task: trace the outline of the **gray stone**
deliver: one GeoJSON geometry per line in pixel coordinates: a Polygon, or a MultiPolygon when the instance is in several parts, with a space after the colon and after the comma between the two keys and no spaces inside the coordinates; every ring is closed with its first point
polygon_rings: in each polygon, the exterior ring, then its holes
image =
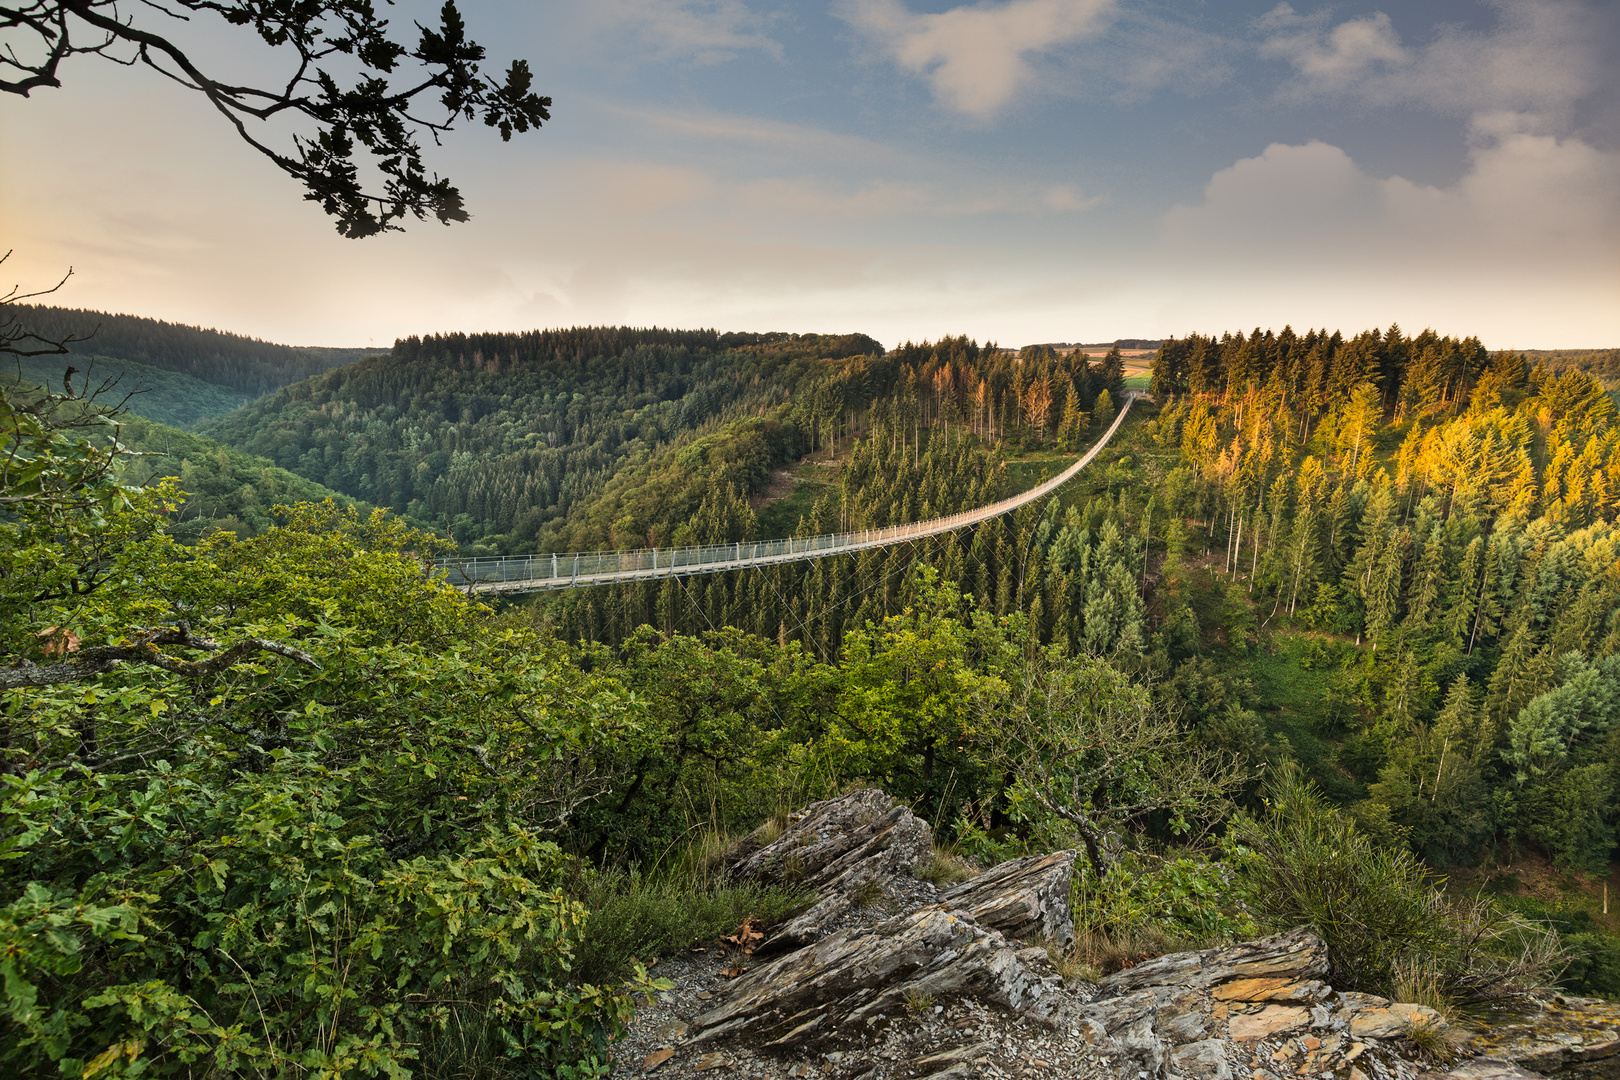
{"type": "Polygon", "coordinates": [[[1044,855],[1033,855],[1001,863],[973,879],[949,889],[939,896],[939,902],[948,907],[969,912],[980,924],[1000,931],[1010,937],[1067,943],[1074,939],[1073,920],[1069,903],[1072,875],[1076,852],[1067,850],[1044,855]]]}
{"type": "Polygon", "coordinates": [[[1211,1039],[1186,1044],[1171,1052],[1170,1059],[1176,1071],[1186,1076],[1197,1077],[1207,1080],[1231,1080],[1232,1074],[1225,1045],[1221,1041],[1211,1039]]]}
{"type": "Polygon", "coordinates": [[[973,1064],[964,1062],[943,1069],[937,1072],[925,1074],[919,1074],[923,1080],[976,1080],[982,1074],[973,1064]]]}
{"type": "Polygon", "coordinates": [[[959,994],[976,996],[1049,1024],[1060,993],[1054,980],[1043,980],[1024,963],[1002,935],[982,927],[963,914],[934,905],[875,926],[870,932],[839,931],[815,944],[761,966],[735,981],[726,1003],[695,1018],[689,1038],[697,1043],[725,1036],[744,1036],[751,1044],[781,1047],[818,1044],[885,1017],[902,1016],[915,1001],[959,994]]]}
{"type": "Polygon", "coordinates": [[[767,955],[806,945],[824,936],[828,925],[848,910],[860,889],[889,882],[896,874],[912,872],[932,851],[931,829],[905,806],[892,806],[889,797],[877,789],[863,789],[835,799],[820,801],[791,816],[789,826],[769,842],[763,842],[763,826],[750,835],[728,861],[725,873],[733,880],[752,879],[799,886],[822,893],[822,899],[809,910],[772,929],[755,951],[767,955]]]}
{"type": "Polygon", "coordinates": [[[993,1048],[993,1042],[980,1042],[965,1046],[939,1051],[914,1059],[911,1063],[914,1069],[927,1073],[964,1063],[969,1064],[986,1056],[993,1048]]]}

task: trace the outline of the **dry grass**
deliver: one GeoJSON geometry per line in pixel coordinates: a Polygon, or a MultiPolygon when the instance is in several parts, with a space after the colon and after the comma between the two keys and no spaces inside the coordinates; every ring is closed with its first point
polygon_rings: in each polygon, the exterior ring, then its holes
{"type": "Polygon", "coordinates": [[[752,834],[752,839],[762,847],[767,846],[777,840],[788,827],[788,815],[784,813],[779,813],[765,820],[752,834]]]}
{"type": "Polygon", "coordinates": [[[1082,930],[1070,950],[1078,964],[1088,967],[1105,976],[1168,953],[1205,947],[1207,943],[1189,941],[1172,937],[1152,926],[1138,926],[1120,930],[1082,930]]]}
{"type": "Polygon", "coordinates": [[[1399,1002],[1422,1005],[1433,1009],[1441,1015],[1448,1024],[1457,1021],[1455,1003],[1446,992],[1442,973],[1415,959],[1411,961],[1397,961],[1394,970],[1392,997],[1399,1002]]]}
{"type": "Polygon", "coordinates": [[[1066,981],[1076,980],[1091,983],[1099,982],[1105,975],[1100,969],[1085,959],[1076,947],[1049,942],[1045,946],[1048,958],[1059,975],[1066,981]]]}
{"type": "Polygon", "coordinates": [[[1415,1018],[1404,1024],[1403,1033],[1406,1038],[1429,1063],[1439,1066],[1450,1066],[1461,1056],[1456,1038],[1443,1021],[1439,1022],[1419,1018],[1415,1018]]]}
{"type": "Polygon", "coordinates": [[[850,895],[854,907],[862,908],[878,903],[885,898],[884,880],[876,875],[870,875],[863,878],[850,895]]]}
{"type": "Polygon", "coordinates": [[[970,862],[959,855],[951,847],[944,847],[936,843],[933,847],[929,859],[917,869],[915,876],[922,880],[928,881],[939,887],[944,887],[972,879],[979,873],[970,862]]]}

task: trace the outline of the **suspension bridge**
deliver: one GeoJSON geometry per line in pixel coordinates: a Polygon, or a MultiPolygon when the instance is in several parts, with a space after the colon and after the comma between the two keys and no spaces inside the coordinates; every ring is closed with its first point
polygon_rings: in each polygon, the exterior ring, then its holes
{"type": "Polygon", "coordinates": [[[729,571],[832,556],[911,541],[972,526],[1013,511],[1056,490],[1089,465],[1111,440],[1141,392],[1126,391],[1117,417],[1095,445],[1062,472],[1034,488],[986,506],[920,522],[883,528],[767,541],[749,541],[700,546],[435,560],[436,571],[455,584],[490,593],[522,593],[729,571]]]}

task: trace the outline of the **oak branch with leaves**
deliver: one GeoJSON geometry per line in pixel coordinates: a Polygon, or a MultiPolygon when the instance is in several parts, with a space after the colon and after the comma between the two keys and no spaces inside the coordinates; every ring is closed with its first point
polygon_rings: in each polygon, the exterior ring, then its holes
{"type": "Polygon", "coordinates": [[[438,28],[421,26],[414,48],[396,41],[371,0],[176,0],[121,4],[113,0],[0,0],[0,90],[26,97],[35,89],[60,87],[63,62],[77,55],[95,55],[129,66],[146,66],[206,98],[250,145],[304,185],[306,199],[319,203],[345,237],[358,238],[400,228],[402,219],[434,217],[444,224],[468,220],[461,193],[449,180],[424,171],[421,135],[436,141],[460,119],[481,120],[507,140],[549,119],[550,98],[533,93],[529,63],[515,59],[500,81],[480,73],[485,49],[467,38],[465,23],[452,0],[442,6],[438,28]],[[266,86],[240,85],[208,73],[207,64],[173,40],[177,24],[205,14],[251,31],[290,62],[286,81],[266,86]],[[288,119],[303,130],[290,136],[291,148],[278,149],[258,134],[258,122],[288,119]],[[362,178],[362,166],[375,174],[376,185],[362,178]]]}
{"type": "Polygon", "coordinates": [[[1008,797],[1016,816],[1032,819],[1045,816],[1065,823],[1079,838],[1098,879],[1107,876],[1124,830],[1141,830],[1152,818],[1161,818],[1176,835],[1196,837],[1229,812],[1228,798],[1247,780],[1247,772],[1234,756],[1200,747],[1154,706],[1148,692],[1097,658],[1065,656],[1056,648],[1035,653],[1010,672],[1007,694],[981,703],[982,733],[992,738],[996,767],[1014,780],[1008,797]]]}

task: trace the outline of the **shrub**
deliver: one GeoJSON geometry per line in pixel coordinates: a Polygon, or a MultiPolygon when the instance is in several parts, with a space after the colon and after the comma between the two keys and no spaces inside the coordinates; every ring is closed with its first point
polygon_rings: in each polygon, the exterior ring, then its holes
{"type": "Polygon", "coordinates": [[[1077,934],[1090,935],[1099,941],[1151,939],[1193,948],[1251,936],[1256,926],[1247,913],[1233,901],[1232,874],[1226,866],[1197,857],[1157,858],[1147,853],[1125,852],[1101,879],[1084,866],[1078,867],[1070,890],[1077,934]]]}
{"type": "Polygon", "coordinates": [[[558,890],[559,849],[520,827],[487,830],[454,852],[399,860],[340,814],[354,777],[284,754],[270,770],[220,790],[155,778],[130,810],[48,797],[12,784],[11,824],[68,823],[88,861],[103,864],[77,887],[34,880],[0,912],[0,953],[8,956],[0,1062],[23,1074],[112,1075],[189,1075],[197,1071],[315,1072],[333,1076],[400,1075],[451,1026],[484,1030],[485,1072],[594,1077],[606,1070],[606,1047],[631,1015],[630,992],[573,983],[574,955],[586,923],[585,909],[558,890]]]}
{"type": "Polygon", "coordinates": [[[1294,769],[1280,770],[1269,786],[1268,812],[1262,816],[1238,815],[1230,824],[1227,840],[1243,896],[1256,917],[1277,930],[1308,924],[1321,936],[1327,948],[1332,977],[1339,986],[1385,994],[1395,993],[1398,981],[1432,986],[1432,992],[1450,1002],[1472,1003],[1512,996],[1546,980],[1563,957],[1555,934],[1504,912],[1485,900],[1456,905],[1447,902],[1441,887],[1444,881],[1423,867],[1408,850],[1379,846],[1334,808],[1294,769]]]}

